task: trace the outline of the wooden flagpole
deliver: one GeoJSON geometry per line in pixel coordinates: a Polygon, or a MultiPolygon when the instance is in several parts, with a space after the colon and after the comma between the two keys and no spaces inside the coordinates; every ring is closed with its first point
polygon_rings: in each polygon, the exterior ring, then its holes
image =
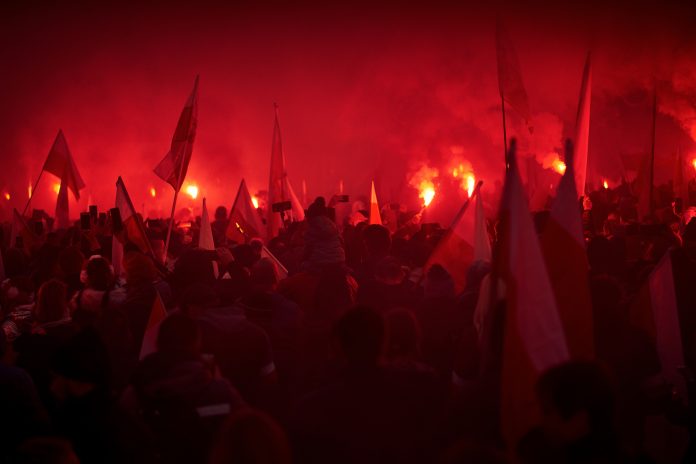
{"type": "Polygon", "coordinates": [[[44,171],[43,167],[35,183],[32,188],[31,194],[22,212],[23,217],[26,213],[35,193],[36,189],[44,171]]]}
{"type": "Polygon", "coordinates": [[[508,152],[507,142],[506,121],[505,107],[504,98],[503,92],[501,90],[501,99],[502,117],[504,144],[505,168],[507,172],[510,166],[510,162],[508,152]]]}

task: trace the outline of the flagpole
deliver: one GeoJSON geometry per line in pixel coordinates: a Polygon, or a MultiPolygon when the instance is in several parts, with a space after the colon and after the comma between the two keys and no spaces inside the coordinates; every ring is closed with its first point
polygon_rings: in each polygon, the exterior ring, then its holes
{"type": "Polygon", "coordinates": [[[649,189],[649,206],[648,210],[650,215],[652,216],[653,212],[654,186],[653,188],[654,174],[655,144],[656,142],[656,127],[657,105],[657,87],[655,86],[653,98],[652,131],[651,152],[650,163],[649,176],[650,180],[649,189]]]}
{"type": "Polygon", "coordinates": [[[506,118],[505,111],[505,102],[502,90],[500,94],[501,98],[502,118],[503,127],[504,145],[505,165],[505,169],[508,170],[509,168],[508,150],[507,145],[506,118]]]}
{"type": "MultiPolygon", "coordinates": [[[[177,183],[178,187],[175,191],[175,194],[173,200],[168,230],[162,259],[165,264],[167,259],[169,244],[170,244],[171,234],[173,229],[175,210],[176,205],[180,190],[183,185],[183,181],[182,177],[184,168],[184,158],[182,157],[179,174],[177,178],[177,183]]],[[[184,145],[184,151],[181,152],[185,154],[188,143],[188,140],[185,147],[184,145]]]]}
{"type": "Polygon", "coordinates": [[[31,194],[23,210],[22,215],[23,216],[25,215],[28,208],[31,203],[32,200],[37,187],[40,180],[44,171],[43,169],[42,169],[33,187],[32,188],[31,194]]]}

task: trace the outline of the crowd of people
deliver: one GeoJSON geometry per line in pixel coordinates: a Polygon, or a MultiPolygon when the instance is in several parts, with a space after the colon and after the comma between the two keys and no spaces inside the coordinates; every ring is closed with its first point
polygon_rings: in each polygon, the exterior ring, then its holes
{"type": "MultiPolygon", "coordinates": [[[[226,237],[228,214],[223,206],[217,209],[212,227],[216,251],[198,249],[197,226],[175,230],[166,260],[145,252],[124,238],[122,263],[111,263],[113,238],[110,227],[94,223],[90,229],[44,230],[34,243],[7,243],[2,252],[5,276],[0,292],[3,328],[0,332],[0,461],[22,463],[426,463],[533,463],[696,462],[693,434],[696,430],[695,398],[678,397],[670,386],[655,379],[661,367],[654,341],[631,322],[630,309],[651,269],[665,253],[671,253],[684,347],[684,377],[692,393],[696,359],[696,219],[668,194],[657,198],[654,217],[639,221],[627,186],[594,192],[580,204],[587,246],[594,329],[595,360],[572,360],[540,374],[536,392],[541,421],[517,443],[505,443],[500,428],[499,377],[487,375],[489,355],[474,317],[482,281],[491,269],[491,263],[475,262],[467,272],[467,288],[457,293],[452,277],[442,265],[423,266],[445,230],[409,225],[394,232],[379,224],[337,224],[322,198],[310,204],[304,221],[291,223],[264,245],[258,238],[232,244],[226,237]],[[160,301],[168,315],[157,327],[155,351],[142,354],[154,307],[160,301]],[[287,277],[280,275],[277,259],[288,271],[287,277]]],[[[146,231],[153,245],[164,241],[167,221],[147,221],[146,231]]],[[[535,222],[540,233],[548,214],[536,213],[535,222]]],[[[488,228],[495,243],[495,223],[488,228]]]]}

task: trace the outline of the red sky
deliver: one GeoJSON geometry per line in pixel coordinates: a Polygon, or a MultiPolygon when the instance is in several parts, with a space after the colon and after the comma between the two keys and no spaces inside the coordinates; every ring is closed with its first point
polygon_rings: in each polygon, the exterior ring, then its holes
{"type": "MultiPolygon", "coordinates": [[[[2,207],[23,207],[28,184],[34,181],[58,129],[62,127],[86,185],[80,205],[72,204],[73,214],[90,199],[107,208],[113,201],[116,176],[122,175],[137,207],[168,209],[172,189],[152,174],[152,169],[167,151],[180,110],[190,91],[196,74],[200,74],[199,128],[188,178],[198,184],[211,205],[230,205],[241,177],[246,177],[252,192],[267,188],[274,101],[279,104],[286,159],[290,178],[299,193],[304,178],[310,197],[335,193],[341,178],[352,197],[369,194],[369,180],[375,178],[382,201],[403,200],[416,204],[415,192],[407,185],[412,173],[424,165],[446,170],[456,157],[470,162],[477,176],[492,183],[502,175],[502,139],[494,44],[495,17],[501,15],[517,50],[534,120],[535,135],[520,141],[526,155],[541,161],[562,144],[562,137],[572,135],[584,56],[591,47],[594,55],[594,86],[590,155],[602,175],[617,180],[626,169],[621,159],[648,151],[650,140],[650,88],[657,82],[661,101],[657,143],[658,181],[672,174],[672,155],[680,148],[691,157],[696,135],[696,53],[693,9],[655,1],[623,6],[591,1],[575,6],[512,2],[486,7],[430,2],[406,8],[396,2],[389,4],[357,3],[317,6],[307,3],[290,7],[256,2],[221,4],[159,2],[143,5],[91,2],[57,5],[30,1],[0,6],[1,114],[0,189],[12,196],[2,207]],[[160,204],[147,198],[150,187],[156,187],[160,204]]],[[[54,209],[53,180],[48,175],[39,186],[36,206],[54,209]]],[[[522,128],[513,113],[508,117],[512,135],[522,128]]]]}

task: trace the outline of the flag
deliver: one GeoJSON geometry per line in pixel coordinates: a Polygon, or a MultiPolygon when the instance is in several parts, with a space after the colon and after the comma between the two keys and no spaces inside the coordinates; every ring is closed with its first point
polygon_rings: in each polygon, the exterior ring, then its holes
{"type": "Polygon", "coordinates": [[[304,209],[303,205],[295,193],[289,180],[286,175],[285,181],[286,185],[286,190],[288,193],[290,198],[292,209],[293,220],[298,221],[303,221],[305,217],[304,213],[304,209]]]}
{"type": "Polygon", "coordinates": [[[15,208],[13,211],[13,221],[12,225],[10,246],[14,247],[18,237],[22,237],[23,247],[24,251],[29,254],[37,239],[37,237],[27,224],[24,219],[15,208]]]}
{"type": "Polygon", "coordinates": [[[56,220],[55,223],[55,229],[68,229],[70,226],[69,211],[68,182],[65,176],[61,180],[57,201],[55,215],[56,220]]]}
{"type": "Polygon", "coordinates": [[[123,245],[118,239],[116,235],[112,235],[112,256],[111,261],[114,271],[114,275],[118,281],[122,274],[123,257],[124,253],[123,245]]]}
{"type": "Polygon", "coordinates": [[[594,358],[593,319],[588,277],[589,265],[587,259],[575,181],[577,177],[574,172],[573,149],[571,142],[566,141],[565,160],[567,168],[558,186],[556,196],[552,206],[549,220],[541,236],[541,246],[546,266],[550,279],[571,358],[588,360],[594,358]]]}
{"type": "MultiPolygon", "coordinates": [[[[271,159],[268,196],[267,213],[267,239],[277,236],[279,231],[282,227],[282,221],[279,213],[273,212],[272,208],[273,204],[287,201],[291,201],[293,213],[299,213],[297,204],[299,204],[288,182],[280,128],[278,114],[278,107],[275,105],[275,115],[271,159]]],[[[303,217],[303,211],[300,215],[303,217]]]]}
{"type": "Polygon", "coordinates": [[[445,268],[452,277],[455,284],[455,290],[459,293],[466,287],[467,273],[470,266],[476,261],[491,262],[491,251],[490,242],[486,228],[481,191],[482,182],[479,182],[472,193],[472,197],[466,201],[455,218],[451,226],[438,243],[425,264],[425,273],[433,264],[439,264],[445,268]],[[475,207],[470,207],[472,201],[475,201],[475,207]]]}
{"type": "Polygon", "coordinates": [[[78,171],[69,149],[63,132],[60,129],[50,150],[42,170],[61,178],[61,185],[64,181],[67,187],[72,191],[76,199],[80,199],[79,191],[86,186],[78,171]]]}
{"type": "Polygon", "coordinates": [[[139,249],[144,253],[154,256],[151,245],[145,231],[141,220],[134,208],[122,179],[119,175],[116,185],[116,206],[119,210],[127,240],[138,246],[139,249]]]}
{"type": "Polygon", "coordinates": [[[576,191],[579,196],[583,196],[586,190],[589,147],[590,118],[592,87],[591,54],[588,53],[585,64],[581,87],[576,119],[574,160],[576,191]]]}
{"type": "Polygon", "coordinates": [[[369,224],[377,224],[381,225],[382,222],[379,205],[377,198],[374,182],[372,180],[371,187],[370,212],[369,213],[369,224]]]}
{"type": "Polygon", "coordinates": [[[569,359],[563,328],[557,309],[552,287],[548,276],[535,229],[524,194],[515,157],[515,142],[513,138],[509,149],[510,168],[507,172],[500,211],[499,252],[495,266],[505,286],[506,298],[501,380],[501,422],[503,435],[511,449],[515,448],[519,440],[537,421],[539,412],[534,392],[536,381],[542,372],[569,359]]]}
{"type": "Polygon", "coordinates": [[[245,243],[248,239],[257,237],[265,239],[265,229],[257,210],[254,206],[244,178],[242,179],[234,202],[230,212],[228,225],[226,233],[227,238],[238,243],[245,243]]]}
{"type": "Polygon", "coordinates": [[[685,381],[678,369],[684,365],[684,358],[679,316],[674,281],[672,260],[670,250],[661,259],[649,276],[646,282],[641,288],[631,309],[631,317],[636,326],[644,330],[653,340],[657,351],[661,366],[661,376],[669,383],[675,386],[683,398],[687,398],[685,381]]]}
{"type": "Polygon", "coordinates": [[[519,63],[516,53],[507,32],[504,28],[501,21],[498,21],[496,31],[497,60],[499,89],[501,98],[521,116],[531,131],[531,117],[528,100],[523,81],[519,63]]]}
{"type": "Polygon", "coordinates": [[[194,87],[182,111],[179,119],[172,140],[170,150],[155,168],[154,171],[158,176],[171,185],[178,193],[184,181],[192,154],[193,145],[196,133],[198,114],[198,85],[199,79],[197,75],[195,80],[194,87]]]}
{"type": "Polygon", "coordinates": [[[158,292],[157,291],[155,296],[142,342],[139,358],[141,360],[148,355],[157,351],[157,347],[156,343],[161,323],[168,316],[163,302],[158,292]]]}
{"type": "Polygon", "coordinates": [[[198,247],[202,249],[209,250],[215,250],[211,225],[206,202],[206,198],[203,198],[203,204],[202,209],[201,222],[198,247]]]}

